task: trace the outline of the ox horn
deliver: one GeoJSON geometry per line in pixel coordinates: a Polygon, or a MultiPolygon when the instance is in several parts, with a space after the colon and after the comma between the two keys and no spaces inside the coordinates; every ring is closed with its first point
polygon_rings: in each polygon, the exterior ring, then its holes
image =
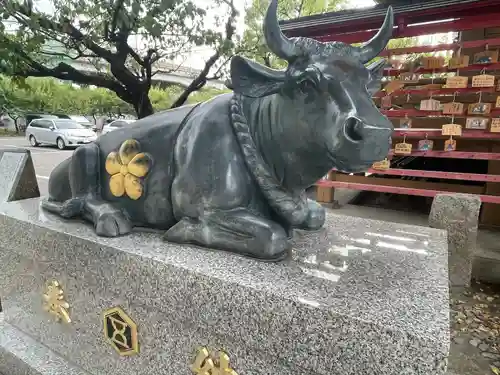
{"type": "Polygon", "coordinates": [[[277,14],[278,0],[272,0],[268,8],[263,24],[263,31],[266,42],[270,50],[276,55],[284,60],[289,61],[294,57],[297,56],[296,47],[293,41],[284,36],[280,28],[278,21],[277,14]]]}
{"type": "Polygon", "coordinates": [[[393,33],[394,17],[393,10],[391,6],[389,6],[386,14],[384,22],[382,26],[376,35],[370,40],[364,44],[359,48],[359,56],[360,60],[363,64],[368,62],[380,54],[380,52],[384,49],[391,38],[393,33]]]}

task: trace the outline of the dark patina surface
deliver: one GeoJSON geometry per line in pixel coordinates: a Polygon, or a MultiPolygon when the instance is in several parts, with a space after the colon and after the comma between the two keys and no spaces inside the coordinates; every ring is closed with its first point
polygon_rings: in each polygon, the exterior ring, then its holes
{"type": "Polygon", "coordinates": [[[203,103],[158,113],[100,137],[95,143],[79,147],[71,158],[59,165],[51,175],[49,183],[49,198],[43,201],[43,208],[67,218],[83,217],[93,223],[98,234],[104,236],[116,236],[128,233],[135,227],[162,229],[168,241],[194,244],[226,250],[266,260],[277,260],[285,256],[289,247],[289,238],[293,228],[312,230],[319,229],[325,221],[324,210],[319,204],[305,197],[304,190],[333,168],[347,172],[362,172],[387,155],[393,126],[374,105],[370,95],[379,89],[384,59],[365,66],[384,49],[392,34],[393,13],[390,7],[382,28],[369,42],[359,47],[338,43],[322,43],[306,38],[287,38],[281,33],[276,16],[277,0],[272,0],[264,22],[264,34],[269,48],[278,56],[290,62],[286,70],[276,71],[239,56],[232,58],[230,86],[235,93],[222,95],[203,103]]]}

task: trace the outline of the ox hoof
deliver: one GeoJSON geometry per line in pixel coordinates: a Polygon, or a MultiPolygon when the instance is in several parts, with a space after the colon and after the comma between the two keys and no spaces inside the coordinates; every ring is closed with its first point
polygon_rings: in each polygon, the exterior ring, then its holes
{"type": "Polygon", "coordinates": [[[308,214],[306,219],[299,229],[310,230],[316,230],[321,229],[325,222],[325,211],[324,207],[320,205],[320,204],[313,200],[308,200],[308,214]]]}
{"type": "Polygon", "coordinates": [[[103,213],[99,216],[96,222],[95,228],[98,235],[106,237],[115,237],[129,233],[132,229],[132,225],[122,212],[118,211],[112,211],[103,213]]]}
{"type": "Polygon", "coordinates": [[[60,214],[62,217],[67,219],[75,217],[81,214],[83,210],[84,204],[85,202],[83,198],[72,198],[62,204],[60,214]]]}
{"type": "Polygon", "coordinates": [[[272,261],[276,261],[280,260],[284,258],[288,255],[288,250],[290,246],[289,235],[283,230],[281,231],[272,233],[271,237],[264,243],[262,248],[256,249],[256,253],[251,256],[259,258],[262,260],[272,261]]]}

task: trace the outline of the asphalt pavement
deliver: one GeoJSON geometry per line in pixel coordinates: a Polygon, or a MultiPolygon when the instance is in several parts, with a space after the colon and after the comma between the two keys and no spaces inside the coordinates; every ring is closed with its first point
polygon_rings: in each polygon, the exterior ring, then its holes
{"type": "Polygon", "coordinates": [[[56,146],[46,146],[32,147],[26,138],[22,137],[0,137],[0,149],[4,150],[9,149],[23,148],[28,149],[31,151],[41,195],[44,196],[48,194],[48,179],[52,169],[64,160],[72,155],[73,149],[63,150],[64,151],[58,150],[56,146]]]}

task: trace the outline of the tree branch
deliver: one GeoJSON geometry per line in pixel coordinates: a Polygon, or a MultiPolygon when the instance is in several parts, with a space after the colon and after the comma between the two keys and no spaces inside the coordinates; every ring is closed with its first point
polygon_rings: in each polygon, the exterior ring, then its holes
{"type": "Polygon", "coordinates": [[[230,14],[225,26],[225,38],[223,42],[216,51],[206,62],[204,67],[198,75],[175,101],[172,105],[171,108],[179,107],[185,103],[191,93],[199,90],[204,87],[207,81],[207,77],[210,70],[220,57],[222,54],[222,50],[226,43],[231,41],[234,35],[235,30],[233,23],[238,13],[234,5],[233,0],[227,0],[226,2],[230,7],[230,14]]]}

